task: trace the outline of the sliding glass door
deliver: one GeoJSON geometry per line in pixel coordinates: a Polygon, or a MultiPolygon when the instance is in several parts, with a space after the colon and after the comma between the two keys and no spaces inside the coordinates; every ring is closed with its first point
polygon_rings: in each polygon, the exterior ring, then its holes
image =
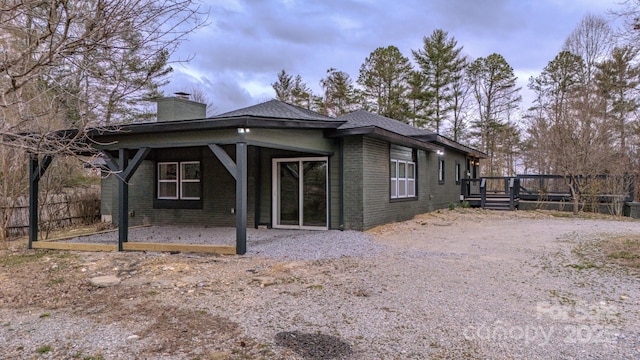
{"type": "Polygon", "coordinates": [[[307,158],[273,159],[273,227],[278,228],[307,229],[328,229],[328,162],[327,157],[321,158],[307,158]]]}

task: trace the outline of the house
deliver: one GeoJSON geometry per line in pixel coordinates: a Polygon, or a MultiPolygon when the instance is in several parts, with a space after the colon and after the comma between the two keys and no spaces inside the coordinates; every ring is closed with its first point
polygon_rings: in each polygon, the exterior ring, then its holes
{"type": "Polygon", "coordinates": [[[236,253],[243,254],[246,250],[246,230],[247,226],[292,229],[342,229],[365,230],[382,224],[409,219],[415,215],[445,207],[460,200],[461,179],[479,176],[478,163],[484,154],[439,135],[365,111],[358,111],[335,119],[276,100],[206,118],[203,105],[178,96],[159,101],[157,122],[125,125],[112,132],[94,132],[92,136],[98,148],[106,154],[112,174],[102,181],[102,219],[119,225],[120,247],[127,241],[128,225],[156,224],[176,224],[206,226],[236,227],[236,253]]]}

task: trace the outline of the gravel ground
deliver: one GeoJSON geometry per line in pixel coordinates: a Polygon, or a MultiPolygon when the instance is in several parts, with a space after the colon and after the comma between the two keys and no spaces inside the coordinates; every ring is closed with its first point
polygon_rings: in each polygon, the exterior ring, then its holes
{"type": "MultiPolygon", "coordinates": [[[[347,256],[364,256],[376,254],[383,250],[384,246],[375,243],[371,234],[355,231],[339,231],[335,230],[325,231],[267,229],[257,229],[249,228],[247,232],[247,252],[244,256],[262,256],[277,259],[304,260],[314,260],[336,258],[347,256]]],[[[235,228],[204,228],[176,226],[149,226],[130,229],[129,236],[129,242],[147,242],[218,245],[235,245],[235,228]]],[[[68,240],[67,242],[79,243],[118,244],[118,234],[116,230],[95,235],[84,236],[68,240]]]]}
{"type": "MultiPolygon", "coordinates": [[[[640,358],[640,292],[637,273],[599,261],[597,243],[611,236],[640,236],[640,221],[558,218],[539,212],[496,212],[469,210],[426,214],[409,221],[380,227],[367,232],[300,232],[265,230],[260,237],[249,231],[248,255],[223,257],[198,254],[111,253],[79,253],[47,252],[36,261],[0,267],[0,358],[169,359],[494,359],[629,359],[640,358]],[[91,276],[116,275],[123,281],[118,286],[97,289],[87,284],[91,276]]],[[[26,256],[34,253],[18,249],[3,256],[26,256]]]]}

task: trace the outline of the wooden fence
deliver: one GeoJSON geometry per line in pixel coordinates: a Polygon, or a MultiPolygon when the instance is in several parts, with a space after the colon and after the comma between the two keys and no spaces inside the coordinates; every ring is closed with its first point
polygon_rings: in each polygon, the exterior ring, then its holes
{"type": "MultiPolygon", "coordinates": [[[[84,224],[90,224],[96,222],[100,216],[100,193],[98,188],[90,187],[91,188],[69,189],[63,193],[57,194],[41,195],[39,202],[39,224],[41,236],[46,237],[49,231],[73,225],[84,224]]],[[[9,219],[8,225],[5,229],[9,237],[26,235],[28,233],[29,221],[29,200],[27,196],[14,200],[11,207],[4,206],[0,208],[0,219],[9,219]]]]}

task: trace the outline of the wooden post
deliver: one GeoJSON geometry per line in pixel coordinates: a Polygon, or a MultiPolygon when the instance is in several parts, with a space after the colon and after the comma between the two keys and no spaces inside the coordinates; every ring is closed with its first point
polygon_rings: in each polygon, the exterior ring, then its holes
{"type": "Polygon", "coordinates": [[[128,242],[128,183],[125,177],[125,171],[128,165],[128,149],[119,149],[119,167],[120,173],[117,174],[119,182],[119,191],[118,214],[119,215],[118,222],[118,251],[123,251],[123,244],[128,242]]]}
{"type": "Polygon", "coordinates": [[[482,177],[480,186],[481,194],[481,208],[485,209],[486,199],[486,179],[482,177]]]}
{"type": "Polygon", "coordinates": [[[38,240],[38,224],[39,220],[38,218],[39,204],[38,200],[39,192],[39,181],[51,163],[52,159],[52,155],[44,155],[42,164],[39,164],[38,155],[36,154],[30,154],[29,165],[29,196],[30,200],[29,211],[29,231],[28,248],[33,249],[33,242],[38,240]]]}
{"type": "Polygon", "coordinates": [[[247,143],[239,142],[236,145],[236,254],[241,255],[246,254],[246,238],[247,216],[247,143]]]}
{"type": "Polygon", "coordinates": [[[30,181],[29,186],[29,195],[30,199],[29,212],[29,233],[28,248],[33,249],[32,242],[37,241],[38,231],[38,198],[39,188],[38,186],[39,182],[36,175],[38,167],[38,158],[36,154],[30,154],[29,165],[29,177],[30,181]]]}

